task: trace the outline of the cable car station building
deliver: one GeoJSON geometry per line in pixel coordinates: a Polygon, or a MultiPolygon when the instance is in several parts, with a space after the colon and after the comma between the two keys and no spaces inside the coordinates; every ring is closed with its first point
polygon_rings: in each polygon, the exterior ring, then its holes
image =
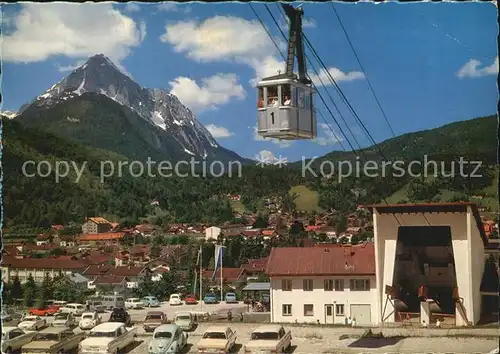
{"type": "Polygon", "coordinates": [[[476,205],[472,203],[436,203],[438,204],[384,205],[372,205],[367,207],[373,211],[377,296],[376,302],[378,319],[374,323],[400,322],[411,321],[411,317],[420,317],[420,324],[434,324],[437,318],[444,319],[451,322],[456,326],[476,325],[480,319],[482,300],[480,291],[485,265],[485,247],[488,243],[476,205]]]}

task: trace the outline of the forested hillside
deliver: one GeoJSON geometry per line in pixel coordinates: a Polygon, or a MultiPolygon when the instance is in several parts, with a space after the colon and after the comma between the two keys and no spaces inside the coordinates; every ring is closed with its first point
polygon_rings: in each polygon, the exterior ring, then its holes
{"type": "MultiPolygon", "coordinates": [[[[483,174],[481,178],[448,177],[424,178],[394,177],[390,176],[374,178],[365,176],[345,178],[340,184],[335,176],[331,178],[315,177],[307,172],[303,177],[300,166],[272,167],[243,166],[241,178],[235,172],[232,177],[190,177],[182,178],[168,177],[133,177],[125,171],[123,176],[113,175],[101,183],[99,176],[101,160],[124,161],[125,157],[106,151],[80,145],[37,129],[27,128],[14,120],[3,119],[3,150],[2,151],[4,226],[21,225],[45,227],[51,224],[64,224],[72,221],[81,222],[85,216],[102,215],[117,221],[139,222],[141,218],[154,215],[156,224],[168,224],[174,222],[217,222],[233,220],[233,206],[227,198],[227,194],[241,194],[243,207],[249,211],[256,212],[262,208],[262,199],[277,196],[284,211],[303,209],[300,204],[305,200],[309,203],[313,202],[326,211],[335,209],[346,213],[355,209],[358,204],[382,202],[383,198],[395,203],[402,202],[465,200],[473,196],[484,196],[483,201],[497,199],[495,168],[484,165],[478,173],[483,174]],[[56,161],[74,161],[80,166],[87,160],[87,165],[80,180],[75,184],[76,173],[72,172],[56,184],[53,176],[25,178],[22,173],[23,162],[31,160],[37,161],[48,160],[54,166],[56,161]],[[307,189],[296,186],[304,186],[315,192],[314,199],[294,192],[306,193],[307,189]],[[159,209],[150,206],[152,200],[159,200],[159,209]]],[[[496,118],[488,117],[459,123],[428,131],[409,134],[384,142],[380,146],[386,155],[396,157],[401,154],[397,147],[404,143],[410,144],[405,152],[412,156],[434,152],[444,155],[461,153],[465,156],[482,156],[491,164],[496,158],[496,118]],[[410,140],[418,147],[411,147],[410,140]]],[[[494,212],[498,205],[494,203],[489,203],[484,206],[494,212]]],[[[338,152],[328,156],[339,156],[338,152]]]]}

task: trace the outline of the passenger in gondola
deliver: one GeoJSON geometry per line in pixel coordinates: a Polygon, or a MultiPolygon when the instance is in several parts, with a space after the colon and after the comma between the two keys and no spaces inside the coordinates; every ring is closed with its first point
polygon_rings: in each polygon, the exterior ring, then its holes
{"type": "Polygon", "coordinates": [[[264,108],[264,102],[262,98],[259,98],[258,103],[258,108],[264,108]]]}
{"type": "Polygon", "coordinates": [[[273,98],[271,104],[271,106],[276,107],[278,107],[279,103],[278,104],[278,100],[277,98],[273,98]]]}
{"type": "Polygon", "coordinates": [[[289,96],[285,96],[285,98],[284,105],[286,106],[290,106],[291,104],[291,100],[289,96]]]}

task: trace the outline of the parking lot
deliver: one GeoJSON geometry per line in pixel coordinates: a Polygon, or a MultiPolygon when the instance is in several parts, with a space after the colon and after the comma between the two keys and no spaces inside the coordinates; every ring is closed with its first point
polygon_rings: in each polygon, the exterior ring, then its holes
{"type": "MultiPolygon", "coordinates": [[[[455,332],[443,329],[428,330],[414,329],[410,332],[406,329],[383,329],[384,338],[361,338],[365,328],[287,325],[284,326],[292,331],[292,352],[296,354],[325,353],[427,353],[489,353],[498,348],[497,329],[493,328],[485,329],[466,329],[455,332]]],[[[130,354],[143,354],[148,352],[148,344],[151,339],[151,334],[146,334],[141,325],[148,311],[155,310],[163,311],[169,319],[173,319],[177,311],[209,312],[213,319],[226,319],[228,310],[233,313],[233,319],[231,323],[226,322],[237,334],[237,344],[234,349],[234,353],[243,353],[243,345],[248,341],[253,330],[258,327],[260,323],[241,323],[239,313],[246,313],[248,306],[241,303],[237,304],[230,304],[222,303],[214,305],[189,305],[171,306],[167,303],[162,303],[160,307],[131,310],[127,310],[138,330],[137,340],[125,353],[130,354]]],[[[188,333],[188,344],[183,353],[196,353],[197,344],[204,332],[211,323],[200,322],[194,331],[188,333]]],[[[110,313],[106,312],[102,316],[103,321],[108,321],[110,313]]],[[[48,324],[54,320],[52,316],[46,317],[48,324]]]]}
{"type": "MultiPolygon", "coordinates": [[[[169,305],[168,302],[162,302],[159,307],[147,307],[139,309],[127,309],[127,312],[130,314],[132,322],[139,325],[143,322],[148,311],[163,311],[167,316],[167,320],[172,320],[177,312],[183,312],[185,311],[199,313],[208,313],[213,320],[222,319],[226,319],[228,312],[230,309],[236,321],[240,313],[246,313],[249,309],[248,305],[242,303],[234,304],[227,304],[222,302],[218,304],[209,304],[187,305],[184,304],[176,306],[169,305]]],[[[111,313],[109,310],[100,314],[104,323],[108,321],[111,313]]],[[[20,319],[21,314],[17,314],[16,318],[12,321],[3,323],[6,325],[17,325],[20,319]]],[[[54,316],[47,316],[42,318],[44,318],[49,326],[54,319],[54,316]]],[[[139,334],[142,334],[142,326],[139,326],[139,334]]]]}
{"type": "MultiPolygon", "coordinates": [[[[401,354],[412,353],[451,353],[458,354],[489,353],[498,346],[498,339],[490,338],[476,338],[444,337],[449,334],[444,330],[441,337],[438,332],[431,336],[401,338],[397,337],[388,337],[381,339],[359,339],[366,329],[358,328],[301,326],[284,326],[292,331],[292,353],[297,354],[326,353],[397,353],[401,354]],[[346,335],[350,338],[339,339],[346,335]]],[[[248,341],[253,330],[257,328],[260,324],[232,322],[228,325],[237,333],[237,343],[234,353],[244,353],[242,346],[248,341]]],[[[204,332],[210,324],[201,322],[194,332],[188,333],[188,344],[183,353],[196,353],[197,344],[204,332]]],[[[128,354],[140,354],[147,353],[148,344],[151,339],[147,336],[139,336],[137,341],[133,347],[129,349],[128,354]]]]}

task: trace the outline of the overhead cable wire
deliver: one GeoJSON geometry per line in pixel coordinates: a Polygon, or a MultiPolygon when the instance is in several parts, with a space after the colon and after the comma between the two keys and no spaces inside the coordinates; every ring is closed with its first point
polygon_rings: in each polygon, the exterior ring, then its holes
{"type": "MultiPolygon", "coordinates": [[[[353,152],[359,157],[359,155],[353,147],[351,143],[349,141],[346,135],[341,128],[331,111],[322,97],[318,90],[316,90],[322,101],[325,106],[330,113],[337,124],[342,133],[348,142],[353,152]]],[[[273,18],[274,21],[282,35],[284,36],[284,34],[281,29],[278,23],[270,11],[267,5],[268,4],[264,4],[270,13],[273,18]]],[[[392,214],[398,224],[401,226],[401,222],[399,220],[396,216],[397,215],[392,214]]],[[[381,199],[386,203],[384,204],[389,205],[385,197],[381,197],[381,199]]],[[[317,60],[325,67],[323,62],[317,59],[319,58],[316,53],[317,60]]],[[[336,84],[332,77],[331,76],[327,70],[327,72],[329,75],[331,80],[336,84]]],[[[312,46],[308,40],[309,46],[309,48],[313,50],[312,46]]],[[[316,89],[316,87],[313,82],[311,82],[312,86],[316,89]]],[[[270,35],[270,39],[274,42],[274,38],[270,35]]],[[[306,39],[305,34],[302,33],[303,38],[306,39]]],[[[254,9],[254,13],[255,13],[257,17],[258,15],[254,9]]],[[[263,23],[260,19],[259,22],[263,23]]],[[[265,31],[269,34],[267,30],[265,31]]]]}
{"type": "Polygon", "coordinates": [[[370,81],[363,66],[353,45],[347,32],[337,11],[332,1],[331,6],[337,18],[347,40],[361,69],[367,82],[369,87],[386,122],[393,136],[396,137],[395,133],[380,102],[370,81]]]}
{"type": "MultiPolygon", "coordinates": [[[[306,54],[304,55],[309,65],[313,70],[321,85],[329,97],[331,102],[335,108],[355,142],[357,146],[360,151],[362,150],[361,146],[356,138],[355,134],[352,131],[350,127],[347,123],[343,115],[333,99],[333,98],[323,81],[319,73],[314,66],[312,62],[306,54]]],[[[287,38],[281,29],[278,22],[270,10],[267,4],[265,6],[272,19],[279,29],[282,36],[286,42],[287,38]]],[[[284,19],[286,23],[289,23],[279,4],[275,4],[281,12],[280,13],[284,19]]],[[[350,147],[354,150],[354,148],[350,147]]]]}
{"type": "MultiPolygon", "coordinates": [[[[266,32],[269,37],[273,43],[278,53],[280,54],[284,61],[286,61],[286,59],[284,55],[281,51],[278,45],[274,40],[271,34],[268,30],[258,14],[257,13],[253,7],[251,3],[249,3],[250,7],[266,32]]],[[[341,141],[337,136],[327,121],[322,113],[320,111],[320,115],[323,120],[328,127],[339,144],[341,145],[342,149],[346,150],[341,141]]]]}
{"type": "MultiPolygon", "coordinates": [[[[335,15],[336,16],[344,34],[362,71],[370,89],[381,112],[384,118],[386,123],[390,130],[393,137],[396,137],[395,133],[381,104],[370,81],[365,69],[364,68],[354,47],[346,29],[343,23],[337,10],[331,1],[331,6],[335,15]]],[[[404,186],[406,197],[409,198],[408,188],[404,186]]],[[[430,223],[424,215],[424,217],[430,226],[430,223]]],[[[429,20],[430,23],[437,27],[439,26],[435,25],[429,20]]],[[[456,40],[462,45],[464,45],[460,41],[456,40]]],[[[455,37],[449,37],[454,38],[455,37]]]]}
{"type": "MultiPolygon", "coordinates": [[[[261,24],[271,40],[275,46],[277,50],[284,60],[286,61],[286,57],[284,55],[281,51],[278,45],[271,34],[267,29],[260,17],[253,7],[251,3],[248,4],[261,24]]],[[[318,95],[334,120],[339,128],[343,136],[345,136],[342,129],[336,120],[332,112],[321,95],[317,89],[318,95]]],[[[336,134],[329,123],[328,123],[325,118],[321,113],[321,116],[325,122],[325,123],[335,138],[339,143],[344,150],[346,150],[341,141],[336,134]]],[[[346,139],[352,149],[352,145],[350,144],[349,140],[346,139]]],[[[309,80],[311,78],[307,75],[309,80]]],[[[316,88],[313,83],[313,87],[316,88]]],[[[278,25],[279,30],[281,30],[278,25]]]]}

